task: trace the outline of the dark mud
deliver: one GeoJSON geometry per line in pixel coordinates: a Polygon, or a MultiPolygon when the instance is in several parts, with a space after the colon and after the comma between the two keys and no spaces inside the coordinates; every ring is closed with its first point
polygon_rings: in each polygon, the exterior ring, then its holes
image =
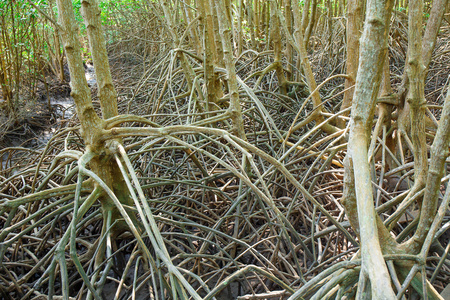
{"type": "MultiPolygon", "coordinates": [[[[0,149],[11,147],[21,147],[37,149],[44,147],[48,141],[57,130],[76,123],[76,115],[73,98],[70,95],[70,86],[68,82],[61,82],[50,76],[46,78],[48,91],[45,87],[44,83],[40,82],[37,87],[35,95],[20,95],[14,116],[8,115],[4,109],[0,111],[0,149]]],[[[93,65],[85,65],[87,83],[91,87],[95,87],[96,82],[93,65]]],[[[65,78],[69,78],[68,72],[65,78]]]]}

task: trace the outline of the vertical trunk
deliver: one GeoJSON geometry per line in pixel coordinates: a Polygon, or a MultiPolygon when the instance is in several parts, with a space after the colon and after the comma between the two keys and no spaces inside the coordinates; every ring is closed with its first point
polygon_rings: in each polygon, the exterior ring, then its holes
{"type": "MultiPolygon", "coordinates": [[[[57,71],[60,82],[64,82],[65,80],[64,67],[64,53],[65,52],[61,53],[60,37],[59,30],[58,26],[54,26],[54,32],[55,30],[53,37],[54,37],[55,57],[55,68],[57,71]]],[[[50,16],[53,20],[55,18],[53,10],[53,8],[55,4],[55,0],[54,0],[49,1],[50,10],[49,8],[50,16]]]]}
{"type": "Polygon", "coordinates": [[[329,56],[333,58],[333,54],[332,39],[333,30],[332,25],[333,27],[332,18],[333,18],[332,11],[332,4],[331,0],[327,0],[327,8],[328,6],[327,13],[327,22],[328,40],[327,47],[329,47],[329,52],[330,50],[329,56]]]}
{"type": "Polygon", "coordinates": [[[338,17],[342,16],[344,11],[345,1],[346,0],[340,0],[339,2],[339,6],[338,17]]]}
{"type": "Polygon", "coordinates": [[[240,139],[246,140],[241,109],[239,99],[239,94],[233,55],[232,53],[230,28],[231,27],[225,14],[225,3],[221,0],[216,2],[216,11],[218,16],[221,38],[222,36],[222,42],[225,65],[227,70],[227,79],[230,98],[230,105],[229,109],[235,133],[240,139]]]}
{"type": "Polygon", "coordinates": [[[118,112],[117,103],[117,94],[113,85],[108,58],[105,45],[106,45],[103,28],[102,28],[100,16],[100,10],[96,0],[83,0],[81,10],[85,23],[89,40],[89,44],[92,55],[96,76],[98,88],[98,91],[103,118],[106,119],[117,116],[118,112]]]}
{"type": "Polygon", "coordinates": [[[276,2],[272,1],[271,4],[271,38],[273,46],[274,52],[274,61],[276,73],[278,80],[278,84],[280,88],[280,93],[286,96],[287,92],[287,82],[285,77],[283,68],[282,63],[282,58],[281,45],[282,47],[281,39],[281,35],[280,37],[281,32],[280,23],[277,12],[278,10],[276,2]]]}
{"type": "Polygon", "coordinates": [[[13,66],[14,73],[9,77],[10,81],[11,91],[15,91],[12,95],[12,108],[13,108],[12,112],[15,118],[16,113],[16,109],[18,104],[18,100],[21,81],[20,83],[20,79],[21,77],[20,72],[22,64],[22,47],[21,43],[17,40],[18,36],[16,32],[16,27],[18,27],[18,24],[16,24],[16,17],[15,4],[17,11],[20,4],[14,1],[11,4],[11,19],[12,23],[11,27],[12,33],[12,42],[10,50],[13,54],[11,61],[13,66]]]}
{"type": "Polygon", "coordinates": [[[220,67],[224,67],[224,56],[222,44],[221,39],[221,35],[219,31],[219,23],[217,14],[213,12],[215,12],[215,1],[213,0],[209,0],[209,6],[211,11],[211,15],[213,19],[213,24],[214,24],[213,28],[214,32],[214,38],[216,46],[217,51],[216,62],[215,60],[216,65],[220,67]]]}
{"type": "Polygon", "coordinates": [[[232,50],[234,50],[236,47],[236,39],[234,27],[233,16],[233,10],[231,0],[225,0],[225,10],[228,21],[228,22],[230,25],[230,29],[231,29],[230,33],[232,50]]]}
{"type": "Polygon", "coordinates": [[[306,32],[306,29],[309,22],[309,17],[308,19],[309,13],[311,0],[305,0],[304,3],[302,14],[301,24],[302,32],[306,32]]]}
{"type": "MultiPolygon", "coordinates": [[[[347,38],[347,60],[346,58],[347,69],[346,73],[352,78],[345,80],[345,89],[343,101],[341,106],[341,110],[344,110],[351,106],[353,97],[354,88],[349,88],[354,85],[359,63],[359,52],[362,21],[363,17],[362,12],[362,3],[358,0],[348,0],[348,7],[347,28],[346,32],[347,38]]],[[[338,125],[341,129],[345,127],[345,119],[338,119],[338,125]]],[[[344,116],[349,115],[346,112],[344,116]]]]}
{"type": "Polygon", "coordinates": [[[417,230],[413,238],[404,245],[409,252],[415,254],[419,252],[422,246],[432,222],[436,214],[436,210],[438,203],[442,177],[445,173],[446,162],[445,162],[449,155],[450,127],[450,86],[449,86],[438,128],[430,152],[430,163],[425,192],[422,204],[419,222],[417,230]]]}
{"type": "MultiPolygon", "coordinates": [[[[448,0],[438,0],[432,4],[433,6],[430,13],[430,17],[427,23],[423,39],[422,50],[422,59],[425,67],[424,72],[424,77],[427,74],[431,58],[439,31],[443,16],[448,0]]],[[[409,119],[410,113],[410,106],[407,100],[405,101],[408,93],[409,79],[407,73],[404,73],[402,83],[398,93],[399,95],[399,111],[398,124],[399,130],[403,135],[410,131],[410,123],[409,119]]],[[[406,9],[407,3],[403,3],[402,7],[406,9]]]]}
{"type": "Polygon", "coordinates": [[[242,52],[243,44],[243,39],[242,24],[243,4],[243,0],[238,0],[237,15],[237,22],[238,20],[237,29],[238,33],[237,40],[237,56],[239,57],[242,52]]]}
{"type": "MultiPolygon", "coordinates": [[[[291,45],[287,42],[286,43],[286,47],[285,54],[287,61],[287,80],[292,80],[293,76],[293,67],[292,69],[293,63],[293,49],[291,45]]],[[[287,24],[287,28],[290,35],[292,35],[292,15],[291,0],[284,0],[284,4],[285,18],[287,24]]]]}
{"type": "Polygon", "coordinates": [[[409,43],[407,56],[408,58],[407,73],[409,81],[409,86],[407,100],[410,107],[411,133],[411,139],[414,150],[414,186],[413,190],[418,191],[425,185],[427,170],[427,151],[425,131],[425,108],[426,103],[424,95],[424,67],[421,54],[422,46],[422,14],[423,0],[417,0],[410,3],[409,16],[409,22],[408,39],[409,43]]]}
{"type": "Polygon", "coordinates": [[[257,49],[256,45],[255,28],[254,21],[255,23],[255,12],[254,12],[252,0],[247,0],[247,14],[248,16],[247,23],[249,27],[250,36],[251,40],[251,45],[253,49],[257,49]]]}
{"type": "MultiPolygon", "coordinates": [[[[202,44],[199,38],[199,36],[196,29],[196,26],[190,26],[189,33],[190,31],[190,37],[189,42],[190,40],[190,46],[194,49],[195,49],[196,54],[201,56],[202,52],[201,45],[202,44]]],[[[186,21],[187,19],[187,25],[188,27],[191,22],[193,22],[194,18],[192,12],[192,8],[191,0],[186,0],[186,4],[184,4],[185,10],[187,16],[186,21]]]]}
{"type": "Polygon", "coordinates": [[[270,6],[268,2],[265,2],[263,7],[264,9],[262,13],[262,17],[263,17],[262,21],[262,25],[265,38],[266,36],[267,41],[265,45],[265,49],[268,50],[269,50],[270,42],[268,41],[270,38],[270,28],[269,26],[270,22],[271,10],[270,6]]]}
{"type": "Polygon", "coordinates": [[[8,73],[6,66],[7,66],[7,61],[5,55],[4,56],[5,51],[3,45],[3,43],[0,39],[0,83],[4,100],[5,100],[8,113],[13,111],[14,107],[13,108],[12,97],[13,96],[12,91],[9,86],[8,73]]]}
{"type": "MultiPolygon", "coordinates": [[[[124,204],[129,206],[133,205],[124,181],[119,170],[112,157],[106,153],[104,144],[99,143],[104,125],[104,121],[98,116],[93,107],[89,88],[85,76],[81,55],[81,47],[78,37],[78,31],[71,1],[67,0],[57,0],[58,12],[58,20],[61,25],[61,33],[71,76],[71,94],[74,99],[77,113],[81,126],[81,132],[87,149],[97,155],[91,161],[90,166],[95,173],[115,192],[119,200],[124,204]]],[[[93,58],[96,66],[96,71],[102,110],[104,117],[112,117],[117,115],[116,96],[109,71],[108,62],[106,54],[105,44],[100,44],[103,40],[103,31],[100,25],[100,17],[96,2],[84,0],[82,4],[83,13],[86,20],[93,58]]],[[[100,199],[104,217],[111,211],[113,222],[122,219],[120,213],[108,196],[104,195],[100,199]]],[[[112,230],[112,236],[117,235],[128,228],[123,220],[118,222],[112,230]]],[[[100,261],[104,253],[99,253],[100,261]]]]}
{"type": "Polygon", "coordinates": [[[423,38],[422,49],[422,56],[423,64],[425,67],[425,74],[427,73],[431,59],[432,53],[435,47],[435,45],[440,26],[447,6],[448,0],[434,0],[430,13],[430,16],[428,20],[423,38]]]}
{"type": "MultiPolygon", "coordinates": [[[[321,107],[322,103],[319,92],[316,90],[317,86],[307,54],[302,32],[300,19],[300,15],[299,11],[298,6],[293,8],[294,24],[294,36],[297,47],[299,49],[299,53],[298,53],[302,68],[305,75],[309,90],[310,91],[314,109],[312,116],[319,123],[323,121],[324,119],[321,113],[322,111],[321,107]]],[[[336,132],[336,128],[329,124],[325,124],[322,128],[325,132],[330,132],[328,133],[336,132]]],[[[299,128],[294,127],[293,130],[297,130],[299,128]]]]}
{"type": "Polygon", "coordinates": [[[337,0],[332,2],[335,2],[332,5],[332,10],[333,8],[332,13],[333,11],[332,16],[335,17],[338,15],[338,3],[337,3],[338,1],[337,0]]]}
{"type": "Polygon", "coordinates": [[[217,99],[222,95],[218,95],[219,91],[219,82],[216,74],[214,70],[214,63],[216,55],[215,49],[213,26],[213,21],[211,13],[211,9],[208,0],[198,0],[200,12],[201,16],[206,16],[201,18],[204,29],[204,70],[206,86],[207,96],[206,101],[207,99],[207,111],[211,111],[216,109],[215,103],[217,103],[217,99]]]}
{"type": "MultiPolygon", "coordinates": [[[[442,175],[443,167],[434,165],[431,169],[436,172],[430,172],[427,180],[428,164],[428,160],[425,130],[425,113],[426,103],[424,95],[424,77],[425,69],[422,58],[422,37],[421,33],[422,23],[422,14],[423,0],[418,0],[410,3],[409,13],[408,48],[408,60],[407,73],[409,81],[409,86],[407,100],[410,107],[411,133],[411,139],[414,151],[414,186],[410,193],[415,193],[427,184],[434,184],[433,188],[426,192],[421,211],[420,224],[413,240],[415,244],[414,250],[418,251],[425,237],[432,220],[437,207],[436,182],[442,175]]],[[[442,150],[432,153],[440,157],[442,150]]],[[[445,124],[446,116],[443,111],[442,118],[445,124]]],[[[434,162],[441,161],[443,166],[444,162],[435,158],[434,162]]],[[[436,140],[433,146],[440,144],[436,140]]]]}
{"type": "Polygon", "coordinates": [[[317,7],[317,0],[312,0],[311,7],[311,14],[306,30],[305,29],[304,40],[303,40],[306,50],[308,47],[309,42],[312,32],[312,31],[316,21],[317,7]]]}
{"type": "Polygon", "coordinates": [[[362,270],[361,279],[365,276],[369,279],[373,299],[396,299],[395,295],[391,287],[390,277],[382,254],[377,227],[377,219],[374,207],[370,170],[368,162],[368,150],[369,136],[372,124],[372,120],[381,79],[382,64],[387,50],[387,37],[389,25],[390,13],[393,3],[388,0],[369,0],[364,31],[361,41],[361,50],[360,63],[356,82],[354,102],[352,108],[350,135],[347,154],[353,165],[359,227],[361,242],[362,270]]]}
{"type": "Polygon", "coordinates": [[[81,51],[81,46],[78,39],[78,29],[73,12],[72,4],[70,0],[57,0],[58,12],[58,21],[61,25],[61,33],[68,62],[68,65],[71,76],[70,87],[71,85],[71,94],[74,100],[78,117],[80,121],[81,125],[82,136],[87,146],[97,146],[97,138],[103,122],[96,113],[93,107],[91,99],[90,92],[85,76],[84,69],[82,62],[81,51]]]}
{"type": "Polygon", "coordinates": [[[255,41],[256,41],[255,48],[259,50],[260,34],[260,24],[261,16],[260,5],[260,1],[258,0],[254,0],[254,23],[255,41]]]}

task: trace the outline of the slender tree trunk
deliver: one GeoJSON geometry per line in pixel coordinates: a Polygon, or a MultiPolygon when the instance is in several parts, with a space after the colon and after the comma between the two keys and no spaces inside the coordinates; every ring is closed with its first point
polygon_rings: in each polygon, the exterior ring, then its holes
{"type": "MultiPolygon", "coordinates": [[[[354,92],[354,88],[350,88],[355,84],[355,80],[358,69],[359,58],[359,54],[361,31],[363,17],[362,12],[362,2],[358,0],[348,0],[348,7],[347,5],[348,12],[346,33],[347,39],[347,53],[346,66],[347,70],[346,72],[351,78],[345,80],[345,90],[341,110],[344,110],[351,106],[354,92]]],[[[338,125],[341,129],[345,127],[345,119],[338,119],[338,125]]],[[[345,112],[343,116],[347,116],[349,114],[345,112]]]]}
{"type": "Polygon", "coordinates": [[[255,49],[258,49],[259,51],[260,39],[260,31],[261,11],[261,7],[260,0],[254,0],[254,4],[253,8],[254,14],[254,24],[255,42],[255,49]]]}
{"type": "Polygon", "coordinates": [[[311,14],[303,39],[304,44],[306,49],[308,48],[309,41],[312,33],[312,31],[316,21],[317,9],[317,0],[312,0],[311,7],[311,14]]]}
{"type": "Polygon", "coordinates": [[[412,41],[408,48],[408,65],[409,91],[407,99],[410,106],[411,132],[411,138],[414,149],[414,186],[411,192],[415,192],[426,185],[425,195],[421,203],[421,213],[418,228],[416,233],[411,241],[407,243],[408,249],[414,253],[419,251],[423,243],[436,211],[440,184],[440,179],[442,178],[445,158],[448,154],[448,142],[450,139],[450,134],[448,126],[449,119],[448,104],[450,96],[447,95],[438,130],[431,151],[431,163],[429,171],[428,168],[428,159],[425,131],[425,107],[426,103],[424,95],[424,79],[425,67],[422,58],[429,59],[429,53],[423,50],[421,38],[422,14],[422,0],[410,3],[409,14],[409,35],[408,40],[412,41]]]}
{"type": "Polygon", "coordinates": [[[257,43],[255,35],[255,13],[253,5],[252,0],[247,0],[247,13],[248,17],[247,21],[249,28],[250,35],[251,41],[251,45],[253,49],[257,49],[257,43]]]}
{"type": "Polygon", "coordinates": [[[118,115],[117,100],[117,94],[113,84],[110,69],[109,62],[105,45],[106,45],[103,28],[102,28],[100,16],[100,10],[96,0],[83,0],[81,10],[85,23],[89,40],[89,44],[92,56],[96,77],[98,87],[98,91],[103,118],[107,119],[118,115]]]}
{"type": "MultiPolygon", "coordinates": [[[[360,279],[360,290],[364,284],[364,278],[370,280],[372,299],[397,299],[391,287],[391,280],[382,254],[377,227],[377,220],[373,200],[371,177],[368,161],[368,155],[369,137],[371,130],[373,114],[380,84],[383,60],[387,49],[387,37],[389,25],[390,13],[394,2],[387,0],[369,0],[366,19],[366,23],[361,41],[361,49],[360,64],[356,81],[354,100],[352,108],[352,113],[349,142],[348,147],[347,160],[351,160],[351,164],[346,164],[346,167],[353,166],[359,228],[361,241],[362,273],[360,279]]],[[[349,171],[347,175],[353,175],[349,171]]]]}
{"type": "MultiPolygon", "coordinates": [[[[270,42],[269,40],[271,36],[270,35],[270,23],[271,9],[268,1],[265,1],[262,6],[262,10],[261,15],[262,15],[261,24],[260,28],[262,28],[261,32],[262,31],[267,39],[266,43],[265,44],[265,49],[267,52],[270,48],[270,42]]],[[[260,40],[262,37],[260,32],[260,34],[260,40]]]]}
{"type": "Polygon", "coordinates": [[[209,6],[211,10],[211,14],[213,21],[214,27],[213,25],[214,34],[214,38],[216,46],[217,51],[216,62],[215,60],[216,65],[220,67],[224,67],[224,52],[221,39],[221,34],[220,34],[218,17],[216,13],[215,12],[215,1],[213,0],[209,0],[209,6]]]}
{"type": "MultiPolygon", "coordinates": [[[[302,14],[301,23],[302,32],[306,32],[306,29],[308,25],[309,21],[309,13],[311,0],[305,0],[304,3],[302,14]]],[[[295,5],[294,8],[295,10],[295,5]]]]}
{"type": "MultiPolygon", "coordinates": [[[[299,10],[295,6],[293,10],[294,22],[294,33],[295,41],[299,50],[299,58],[301,62],[301,66],[305,75],[309,90],[312,95],[311,96],[314,110],[310,117],[316,120],[316,122],[321,123],[324,119],[321,113],[322,111],[322,103],[319,92],[316,90],[317,86],[307,54],[300,21],[301,20],[299,10]]],[[[325,132],[332,133],[336,132],[337,128],[327,123],[322,128],[325,132]]],[[[293,127],[293,130],[297,130],[304,125],[300,123],[293,127]]]]}
{"type": "Polygon", "coordinates": [[[81,46],[78,39],[78,28],[76,25],[72,4],[70,0],[57,0],[58,12],[58,21],[61,25],[61,32],[64,48],[66,52],[71,79],[70,83],[71,87],[71,94],[74,100],[78,117],[80,121],[82,135],[87,147],[101,147],[97,143],[99,132],[102,128],[103,122],[94,110],[91,99],[90,92],[85,76],[81,53],[81,46]]]}
{"type": "Polygon", "coordinates": [[[212,111],[216,109],[215,103],[217,103],[217,99],[222,96],[219,94],[220,88],[220,83],[214,70],[214,64],[217,55],[216,52],[213,27],[214,25],[211,13],[211,9],[208,0],[198,0],[201,16],[202,14],[201,21],[204,26],[204,68],[206,85],[207,95],[207,111],[212,111]]]}
{"type": "Polygon", "coordinates": [[[447,5],[449,2],[449,0],[434,0],[430,13],[430,17],[429,17],[423,38],[422,49],[422,56],[423,64],[425,68],[424,72],[427,73],[431,60],[433,50],[434,50],[437,37],[447,5]]]}
{"type": "Polygon", "coordinates": [[[229,109],[234,128],[235,133],[240,139],[246,140],[241,109],[239,99],[239,94],[236,76],[236,73],[231,44],[231,36],[230,31],[231,27],[225,14],[225,5],[224,0],[220,0],[216,2],[216,10],[218,17],[220,30],[220,34],[222,38],[222,42],[225,64],[227,71],[227,79],[230,98],[230,104],[229,109]]]}
{"type": "Polygon", "coordinates": [[[6,61],[5,52],[2,41],[0,39],[0,83],[1,87],[4,101],[5,100],[8,113],[10,113],[14,110],[13,101],[13,95],[12,91],[9,86],[8,77],[7,65],[6,61]]]}
{"type": "Polygon", "coordinates": [[[238,25],[237,32],[238,30],[237,39],[237,56],[239,57],[242,52],[243,48],[243,32],[242,28],[243,0],[238,0],[237,2],[238,7],[237,8],[237,18],[238,22],[237,27],[238,25]]]}
{"type": "MultiPolygon", "coordinates": [[[[424,72],[424,77],[427,74],[431,58],[439,31],[443,16],[448,0],[438,0],[432,4],[433,6],[430,13],[430,17],[427,23],[423,39],[422,50],[422,59],[425,67],[424,72]]],[[[410,105],[406,100],[408,93],[408,89],[410,85],[407,72],[404,72],[403,78],[401,86],[398,93],[399,103],[399,115],[397,123],[401,134],[399,138],[403,135],[407,134],[410,130],[410,105]]],[[[407,4],[406,2],[400,7],[407,8],[407,4]]]]}
{"type": "Polygon", "coordinates": [[[287,81],[284,72],[282,62],[282,58],[281,45],[282,47],[281,38],[281,32],[280,23],[277,12],[278,10],[276,2],[272,1],[271,4],[271,40],[273,45],[274,53],[274,61],[276,73],[281,94],[286,95],[287,93],[287,81]]]}
{"type": "MultiPolygon", "coordinates": [[[[286,55],[287,63],[287,80],[292,80],[293,76],[293,49],[291,44],[287,42],[286,41],[285,57],[286,55]]],[[[285,18],[287,24],[287,28],[290,35],[292,35],[293,31],[292,30],[292,13],[291,0],[284,0],[284,4],[285,18]]]]}
{"type": "MultiPolygon", "coordinates": [[[[202,44],[195,26],[190,26],[189,32],[190,34],[189,43],[193,49],[195,49],[196,54],[200,56],[201,56],[202,52],[201,45],[202,44]]],[[[191,22],[194,22],[194,18],[192,12],[191,4],[191,0],[186,0],[186,4],[183,5],[186,16],[187,25],[188,27],[191,22]]]]}
{"type": "Polygon", "coordinates": [[[442,177],[445,173],[446,160],[449,155],[450,127],[450,86],[449,86],[438,128],[430,152],[430,163],[424,196],[422,204],[418,227],[414,237],[403,245],[408,252],[415,254],[419,252],[422,246],[435,215],[438,203],[442,177]]]}
{"type": "MultiPolygon", "coordinates": [[[[54,37],[55,57],[55,69],[57,70],[58,76],[60,81],[63,82],[67,79],[65,79],[64,66],[64,52],[61,53],[60,37],[59,30],[58,26],[54,26],[54,32],[55,30],[53,37],[54,37]]],[[[55,0],[53,0],[49,1],[50,10],[49,8],[50,16],[53,20],[55,18],[53,8],[55,4],[55,0]]]]}
{"type": "Polygon", "coordinates": [[[409,85],[407,101],[410,106],[411,134],[411,139],[414,150],[414,186],[413,191],[418,191],[425,185],[427,170],[427,151],[425,131],[425,108],[426,103],[424,95],[424,73],[425,69],[423,63],[421,49],[422,51],[422,16],[423,0],[412,1],[409,9],[408,52],[408,58],[407,73],[409,80],[409,85]]]}
{"type": "Polygon", "coordinates": [[[333,57],[333,49],[332,44],[333,36],[333,25],[332,18],[333,20],[332,10],[333,12],[332,6],[333,8],[331,0],[327,0],[327,24],[327,29],[328,41],[326,47],[329,47],[329,53],[330,57],[333,57]]]}
{"type": "MultiPolygon", "coordinates": [[[[197,97],[202,101],[204,100],[203,92],[197,80],[194,83],[194,78],[196,77],[195,73],[189,61],[188,61],[184,52],[178,51],[176,56],[179,58],[181,66],[185,75],[188,84],[189,90],[195,89],[197,97]]],[[[173,19],[173,15],[171,11],[170,5],[168,0],[164,0],[161,4],[164,14],[167,26],[172,38],[172,44],[173,50],[181,46],[180,44],[181,42],[178,36],[177,36],[175,23],[173,19]]],[[[198,111],[203,111],[203,109],[197,100],[196,102],[198,111]]]]}

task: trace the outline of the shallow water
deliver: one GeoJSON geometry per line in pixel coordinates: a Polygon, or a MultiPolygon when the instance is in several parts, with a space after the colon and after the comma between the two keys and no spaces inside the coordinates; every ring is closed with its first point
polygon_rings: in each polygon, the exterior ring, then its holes
{"type": "MultiPolygon", "coordinates": [[[[61,123],[67,120],[72,118],[76,113],[74,101],[71,96],[63,96],[59,95],[50,98],[50,102],[53,112],[57,119],[57,121],[50,126],[47,130],[42,131],[37,141],[38,147],[45,146],[58,129],[61,128],[61,123]]],[[[97,83],[94,68],[92,64],[86,64],[85,70],[85,74],[87,82],[89,87],[93,87],[97,83]]]]}

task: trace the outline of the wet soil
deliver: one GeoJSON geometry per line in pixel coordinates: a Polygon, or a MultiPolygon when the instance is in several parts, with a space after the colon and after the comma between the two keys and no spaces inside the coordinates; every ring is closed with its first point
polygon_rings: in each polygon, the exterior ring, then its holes
{"type": "MultiPolygon", "coordinates": [[[[73,99],[70,95],[70,86],[68,82],[61,82],[57,79],[48,75],[47,80],[48,91],[42,82],[39,82],[34,95],[22,94],[19,98],[14,116],[8,115],[5,109],[0,109],[0,149],[11,147],[22,147],[38,149],[44,147],[48,141],[57,130],[76,123],[76,113],[73,99]]],[[[93,66],[88,63],[85,67],[87,83],[91,87],[95,87],[96,81],[93,66]]],[[[69,78],[68,71],[65,78],[69,78]]]]}

